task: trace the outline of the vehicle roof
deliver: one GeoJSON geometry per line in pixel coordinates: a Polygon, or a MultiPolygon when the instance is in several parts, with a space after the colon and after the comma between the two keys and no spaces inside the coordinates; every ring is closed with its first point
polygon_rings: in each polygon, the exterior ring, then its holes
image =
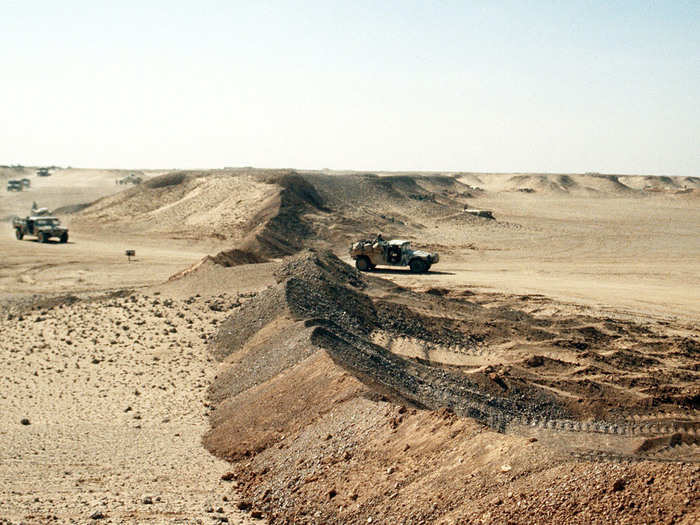
{"type": "Polygon", "coordinates": [[[35,216],[31,216],[28,218],[34,220],[41,219],[53,219],[58,220],[58,217],[45,215],[33,215],[35,216]]]}
{"type": "Polygon", "coordinates": [[[411,241],[399,239],[389,240],[388,243],[390,245],[402,245],[406,243],[408,243],[411,241]]]}

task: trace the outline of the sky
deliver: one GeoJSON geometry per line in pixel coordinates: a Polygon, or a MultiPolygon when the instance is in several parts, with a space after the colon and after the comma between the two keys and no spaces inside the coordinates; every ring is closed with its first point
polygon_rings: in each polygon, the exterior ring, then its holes
{"type": "Polygon", "coordinates": [[[316,169],[476,171],[486,172],[631,173],[700,176],[700,0],[636,1],[274,1],[22,1],[0,0],[0,164],[49,165],[110,168],[220,168],[226,166],[286,167],[316,169]]]}

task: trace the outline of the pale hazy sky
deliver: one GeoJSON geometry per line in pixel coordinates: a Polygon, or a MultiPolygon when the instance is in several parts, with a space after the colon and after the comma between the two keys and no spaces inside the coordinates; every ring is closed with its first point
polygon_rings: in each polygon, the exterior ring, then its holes
{"type": "Polygon", "coordinates": [[[0,164],[53,164],[85,167],[174,168],[241,166],[314,168],[647,173],[700,176],[700,1],[517,1],[332,1],[266,2],[262,1],[132,2],[0,0],[0,164]]]}

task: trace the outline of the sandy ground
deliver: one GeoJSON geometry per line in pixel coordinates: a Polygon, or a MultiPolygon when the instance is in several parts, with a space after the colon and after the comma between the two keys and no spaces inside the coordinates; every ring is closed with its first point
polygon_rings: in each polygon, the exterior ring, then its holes
{"type": "Polygon", "coordinates": [[[213,371],[209,358],[198,349],[222,315],[210,309],[203,299],[175,303],[150,295],[133,294],[126,297],[112,297],[58,306],[38,306],[33,310],[4,315],[0,321],[2,366],[0,385],[2,407],[0,441],[0,518],[26,523],[69,522],[85,523],[101,512],[106,522],[205,523],[226,518],[232,523],[247,523],[235,506],[236,500],[229,483],[219,480],[229,466],[205,452],[199,443],[206,426],[204,394],[213,371]]]}
{"type": "Polygon", "coordinates": [[[639,198],[596,198],[547,197],[507,193],[479,200],[479,207],[494,210],[498,220],[519,226],[509,230],[496,225],[461,232],[443,228],[435,236],[435,242],[455,245],[454,238],[474,243],[478,249],[466,251],[460,258],[448,257],[435,269],[455,274],[435,276],[434,282],[467,284],[511,293],[541,293],[567,301],[695,320],[700,317],[700,273],[697,268],[700,257],[700,206],[696,201],[686,201],[665,197],[639,198]]]}
{"type": "MultiPolygon", "coordinates": [[[[199,440],[208,430],[206,389],[220,370],[208,355],[206,341],[236,305],[273,283],[274,263],[227,268],[203,265],[202,270],[168,282],[168,278],[231,244],[224,239],[240,239],[257,230],[275,204],[274,186],[242,179],[234,183],[218,179],[158,190],[162,204],[138,196],[138,224],[132,232],[123,211],[135,204],[119,195],[86,215],[61,217],[72,230],[68,245],[15,240],[9,223],[0,221],[0,325],[3,335],[0,345],[0,520],[30,523],[88,521],[96,511],[112,522],[202,522],[251,520],[237,509],[236,483],[219,479],[232,466],[206,453],[199,440]],[[129,264],[123,252],[135,248],[137,259],[129,264]],[[224,217],[215,212],[216,207],[237,207],[224,217]],[[82,299],[47,302],[49,298],[68,295],[82,299]]],[[[651,324],[665,337],[695,337],[700,313],[700,207],[696,198],[666,190],[642,195],[627,192],[600,195],[584,188],[568,194],[548,190],[549,179],[518,181],[527,188],[537,185],[535,193],[518,191],[501,176],[469,178],[469,183],[489,190],[467,199],[469,206],[493,210],[498,221],[447,220],[434,212],[418,217],[420,225],[394,228],[394,216],[405,223],[424,203],[405,199],[365,207],[363,203],[342,207],[344,194],[328,205],[343,210],[344,218],[324,209],[313,210],[316,229],[346,261],[346,232],[367,235],[376,231],[363,217],[375,217],[386,237],[399,235],[441,251],[441,261],[429,274],[417,276],[401,270],[380,270],[377,275],[416,291],[447,289],[454,295],[475,293],[485,307],[522,309],[522,297],[529,296],[528,313],[556,317],[595,309],[597,316],[651,324]]],[[[0,191],[0,219],[26,214],[33,201],[52,208],[85,203],[124,189],[113,182],[126,173],[103,170],[65,170],[42,180],[31,175],[32,189],[15,195],[0,191]]],[[[395,405],[371,405],[362,396],[332,423],[341,428],[358,428],[367,434],[351,438],[369,457],[388,440],[400,455],[406,443],[394,435],[395,405]]],[[[521,453],[527,454],[528,476],[542,470],[544,478],[524,477],[556,491],[558,463],[542,448],[530,456],[527,438],[484,433],[479,426],[464,431],[505,450],[518,449],[513,457],[494,452],[486,462],[495,470],[521,453]]],[[[373,463],[352,463],[359,478],[380,479],[387,499],[396,491],[391,474],[382,475],[396,463],[402,468],[414,468],[411,460],[379,452],[373,463]]],[[[613,483],[620,476],[642,485],[649,476],[663,477],[662,465],[589,477],[584,472],[594,466],[571,466],[568,482],[613,483]]],[[[460,473],[465,489],[458,494],[476,501],[469,519],[508,517],[490,504],[497,493],[468,483],[471,470],[460,473]]],[[[535,342],[514,357],[512,345],[499,341],[498,354],[469,357],[472,367],[514,361],[536,348],[535,342]]],[[[452,462],[462,453],[476,456],[478,451],[462,441],[440,455],[441,469],[435,483],[448,481],[452,462]]],[[[258,462],[235,467],[251,498],[257,483],[244,477],[254,469],[265,470],[263,454],[258,462]]],[[[352,519],[365,519],[380,502],[371,494],[359,499],[352,519]]],[[[663,508],[697,504],[695,492],[675,491],[663,508]]],[[[499,498],[508,501],[510,491],[537,499],[530,488],[498,481],[499,498]]],[[[329,521],[336,519],[337,506],[356,505],[349,492],[332,510],[319,503],[329,521]]],[[[309,462],[308,439],[289,444],[302,461],[309,462]]],[[[307,486],[323,500],[331,489],[321,477],[307,486]]],[[[683,482],[698,476],[694,469],[675,469],[667,475],[683,482]]],[[[397,353],[411,354],[411,338],[395,343],[397,353]]],[[[434,416],[420,411],[409,418],[417,426],[434,416]]],[[[430,456],[416,453],[415,461],[430,471],[430,456]]],[[[642,188],[656,181],[632,178],[629,187],[642,188]]],[[[570,351],[554,348],[547,353],[574,360],[570,351]]],[[[451,443],[450,423],[438,443],[451,443]]],[[[328,439],[342,455],[343,440],[328,439]]],[[[438,348],[432,358],[453,359],[438,348]]],[[[272,499],[284,503],[286,487],[272,499]]],[[[471,463],[475,476],[482,476],[478,462],[471,463]]],[[[435,503],[419,499],[422,511],[435,503]]]]}
{"type": "MultiPolygon", "coordinates": [[[[421,242],[451,247],[471,245],[470,249],[451,248],[434,268],[435,273],[419,276],[400,270],[380,270],[382,276],[408,286],[418,282],[436,286],[466,286],[486,291],[498,291],[515,294],[538,293],[567,302],[673,318],[695,323],[700,316],[700,273],[697,268],[700,257],[700,207],[662,198],[643,199],[605,199],[543,198],[509,194],[479,201],[481,207],[494,210],[499,222],[476,228],[438,225],[413,242],[420,247],[421,242]]],[[[346,262],[353,262],[343,254],[346,262]]]]}
{"type": "MultiPolygon", "coordinates": [[[[2,304],[0,353],[3,371],[0,375],[0,521],[31,523],[96,521],[91,516],[110,523],[210,523],[215,522],[246,523],[251,519],[236,508],[237,498],[231,484],[220,480],[229,465],[205,452],[199,441],[207,426],[204,391],[216,369],[201,348],[224,314],[210,307],[212,299],[178,295],[180,300],[138,293],[105,297],[105,291],[162,283],[172,274],[200,259],[212,246],[99,232],[72,230],[68,245],[14,240],[9,223],[0,223],[0,299],[2,304]],[[136,249],[137,257],[129,264],[123,250],[136,249]],[[77,296],[97,298],[76,302],[77,296]]],[[[54,207],[78,204],[124,188],[114,184],[114,173],[77,170],[42,179],[34,177],[30,191],[0,197],[0,215],[21,214],[35,200],[41,205],[54,207]]]]}
{"type": "Polygon", "coordinates": [[[135,287],[160,283],[179,271],[204,257],[209,251],[211,244],[199,244],[173,239],[163,240],[146,236],[138,236],[71,229],[69,242],[65,244],[56,243],[42,244],[28,237],[21,241],[15,240],[10,223],[0,223],[0,250],[4,255],[0,264],[0,296],[22,296],[34,294],[87,292],[135,287]],[[134,249],[137,255],[130,263],[125,254],[126,249],[134,249]]]}

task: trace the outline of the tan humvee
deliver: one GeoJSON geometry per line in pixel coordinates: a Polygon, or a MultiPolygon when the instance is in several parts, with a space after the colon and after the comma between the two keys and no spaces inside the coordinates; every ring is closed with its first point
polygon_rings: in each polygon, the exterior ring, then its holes
{"type": "Polygon", "coordinates": [[[431,266],[439,261],[439,255],[421,250],[412,250],[409,241],[400,239],[385,241],[379,236],[373,240],[362,240],[351,244],[350,255],[355,261],[357,269],[361,271],[370,271],[379,265],[398,266],[409,266],[413,273],[427,272],[431,266]]]}

